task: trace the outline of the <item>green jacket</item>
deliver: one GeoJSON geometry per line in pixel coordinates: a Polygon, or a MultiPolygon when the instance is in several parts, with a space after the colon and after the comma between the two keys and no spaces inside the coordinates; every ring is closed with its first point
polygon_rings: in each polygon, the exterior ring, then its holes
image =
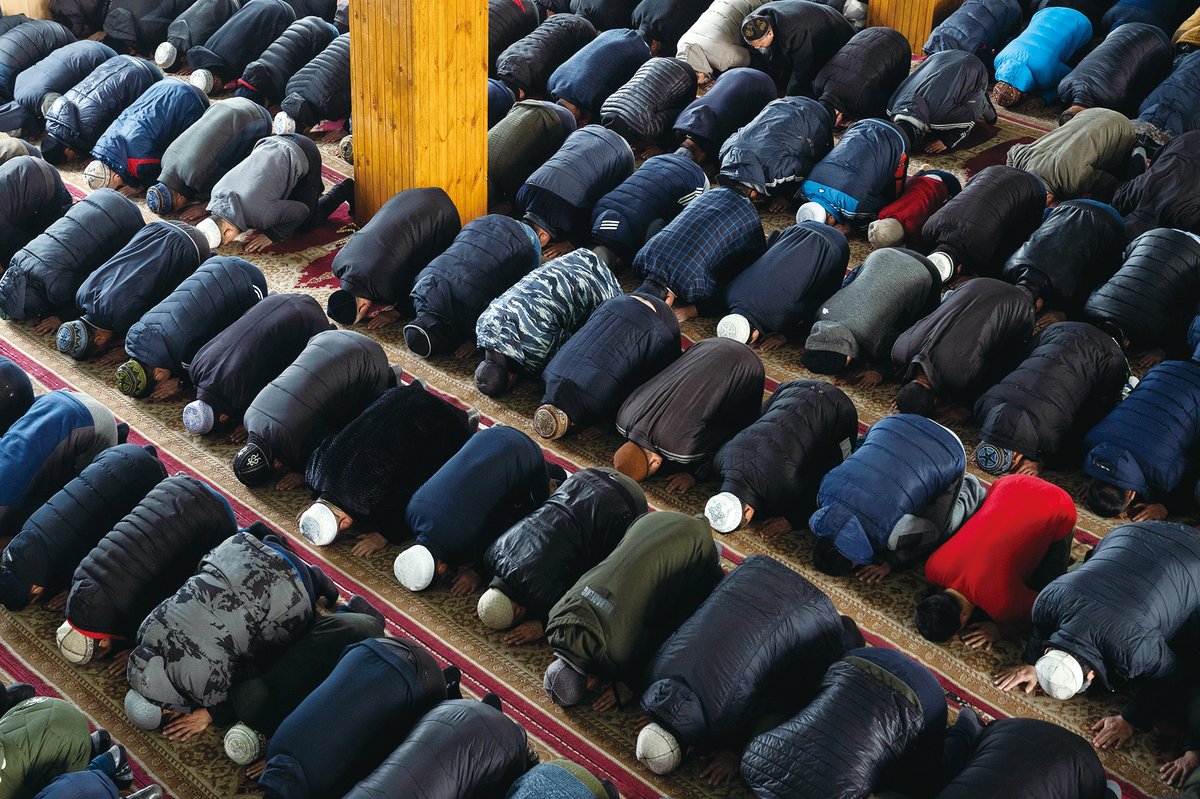
{"type": "Polygon", "coordinates": [[[34,697],[10,709],[0,720],[0,799],[30,799],[59,775],[85,769],[91,757],[91,745],[88,722],[79,709],[64,700],[47,697],[34,697]]]}
{"type": "Polygon", "coordinates": [[[647,662],[664,640],[686,620],[710,594],[723,575],[709,525],[703,518],[668,512],[652,512],[636,519],[612,554],[581,577],[551,610],[546,630],[547,639],[554,650],[586,674],[628,683],[639,682],[647,662]]]}

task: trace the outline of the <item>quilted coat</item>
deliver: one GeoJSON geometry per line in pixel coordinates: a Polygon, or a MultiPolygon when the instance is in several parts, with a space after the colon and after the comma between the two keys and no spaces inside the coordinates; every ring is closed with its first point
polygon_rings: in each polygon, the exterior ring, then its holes
{"type": "Polygon", "coordinates": [[[72,197],[66,190],[59,171],[40,158],[31,155],[12,158],[0,164],[0,265],[6,264],[19,249],[41,234],[52,224],[63,216],[72,203],[72,197]]]}
{"type": "Polygon", "coordinates": [[[687,62],[699,74],[715,78],[728,71],[749,66],[751,62],[751,51],[741,35],[741,28],[744,18],[763,4],[762,0],[715,0],[678,39],[677,56],[687,62]]]}
{"type": "Polygon", "coordinates": [[[238,78],[249,63],[259,57],[264,51],[297,17],[294,7],[284,0],[250,0],[201,44],[197,44],[188,50],[186,56],[189,66],[194,69],[206,69],[212,73],[218,88],[228,81],[238,78]]]}
{"type": "Polygon", "coordinates": [[[1010,85],[1021,92],[1054,96],[1059,82],[1071,71],[1068,64],[1076,53],[1092,39],[1092,25],[1084,14],[1071,8],[1054,7],[1044,9],[1034,14],[1028,25],[1018,36],[996,55],[994,68],[996,80],[1010,85]]]}
{"type": "Polygon", "coordinates": [[[633,8],[637,4],[637,0],[570,0],[570,9],[572,13],[585,17],[599,30],[625,29],[631,27],[631,17],[633,8]]]}
{"type": "Polygon", "coordinates": [[[489,203],[494,204],[514,196],[530,175],[556,153],[566,138],[576,130],[576,120],[566,108],[550,101],[527,100],[516,103],[508,113],[488,131],[488,189],[489,203]]]}
{"type": "Polygon", "coordinates": [[[288,79],[280,106],[282,110],[295,120],[298,129],[305,129],[323,119],[338,120],[349,118],[351,113],[350,68],[350,36],[347,32],[334,39],[317,55],[288,79]]]}
{"type": "Polygon", "coordinates": [[[208,97],[198,88],[182,81],[164,80],[153,85],[121,113],[99,138],[92,149],[93,156],[118,174],[126,183],[145,186],[153,183],[160,177],[162,154],[174,140],[201,117],[209,105],[208,97]]]}
{"type": "Polygon", "coordinates": [[[320,55],[338,35],[336,27],[319,17],[311,16],[295,20],[279,36],[258,58],[247,65],[238,81],[238,94],[269,104],[279,103],[285,97],[285,90],[294,75],[320,55]]]}
{"type": "Polygon", "coordinates": [[[676,136],[681,139],[688,137],[700,143],[711,155],[716,153],[730,136],[757,116],[768,103],[777,97],[774,83],[766,73],[753,68],[736,68],[722,74],[705,93],[686,107],[675,121],[673,126],[676,136]]]}
{"type": "Polygon", "coordinates": [[[833,119],[821,103],[806,97],[784,97],[768,103],[756,117],[726,140],[720,148],[720,178],[724,181],[735,181],[766,195],[788,197],[795,194],[816,165],[833,149],[833,119]]]}
{"type": "Polygon", "coordinates": [[[632,258],[645,243],[654,223],[668,223],[687,206],[710,187],[705,171],[689,157],[678,153],[668,153],[650,157],[625,180],[596,201],[592,208],[592,236],[595,243],[608,247],[624,258],[632,258]]]}
{"type": "Polygon", "coordinates": [[[84,79],[69,90],[48,109],[45,120],[46,133],[56,141],[80,153],[89,152],[100,137],[125,109],[131,105],[153,84],[162,80],[163,75],[155,65],[143,59],[127,55],[119,55],[99,65],[84,79]]]}
{"type": "Polygon", "coordinates": [[[17,74],[13,84],[12,101],[0,107],[0,126],[8,130],[25,130],[35,133],[41,128],[42,104],[48,93],[63,94],[85,78],[98,66],[116,55],[113,49],[100,42],[85,40],[59,46],[36,63],[17,74]]]}
{"type": "Polygon", "coordinates": [[[694,71],[684,62],[675,58],[651,58],[640,66],[628,81],[604,100],[600,108],[600,120],[603,125],[614,130],[631,142],[652,142],[658,140],[669,131],[682,109],[696,99],[696,77],[694,71]]]}
{"type": "Polygon", "coordinates": [[[489,0],[488,9],[488,55],[489,73],[494,74],[496,62],[501,53],[515,42],[530,34],[540,23],[540,13],[535,3],[528,0],[489,0]]]}
{"type": "Polygon", "coordinates": [[[887,102],[902,81],[908,77],[912,64],[912,50],[904,35],[889,27],[871,27],[858,32],[829,59],[813,79],[813,96],[842,114],[848,121],[884,116],[887,109],[887,102]]]}
{"type": "Polygon", "coordinates": [[[1169,137],[1174,137],[1200,128],[1200,54],[1193,52],[1181,56],[1175,60],[1171,73],[1141,102],[1135,127],[1148,125],[1158,129],[1169,137]]]}
{"type": "Polygon", "coordinates": [[[708,3],[703,0],[642,0],[634,7],[631,17],[632,26],[640,31],[652,48],[657,44],[659,49],[655,53],[670,55],[677,52],[679,39],[684,35],[707,9],[708,3]]]}
{"type": "Polygon", "coordinates": [[[585,17],[567,13],[556,13],[548,18],[530,33],[507,47],[497,58],[495,72],[497,77],[510,86],[521,100],[545,94],[547,81],[557,68],[597,36],[596,30],[585,17]]]}
{"type": "Polygon", "coordinates": [[[1121,113],[1110,109],[1097,107],[1081,111],[1067,124],[1028,144],[1018,144],[1010,149],[1007,156],[1007,164],[1031,172],[1039,177],[1057,201],[1086,196],[1105,199],[1109,197],[1120,181],[1117,176],[1126,162],[1135,140],[1134,128],[1130,120],[1121,113]]]}
{"type": "Polygon", "coordinates": [[[1105,107],[1131,115],[1144,97],[1166,77],[1171,67],[1171,47],[1166,33],[1160,28],[1144,23],[1129,23],[1116,28],[1058,83],[1058,96],[1064,106],[1105,107]]]}
{"type": "Polygon", "coordinates": [[[182,192],[190,199],[206,198],[220,178],[249,155],[257,142],[271,133],[272,117],[266,108],[246,98],[236,97],[212,103],[199,120],[186,130],[167,148],[162,157],[159,180],[172,191],[182,192]]]}
{"type": "Polygon", "coordinates": [[[1200,179],[1200,130],[1185,133],[1171,140],[1158,154],[1146,172],[1118,187],[1113,199],[1113,206],[1125,216],[1127,235],[1132,238],[1140,236],[1154,228],[1172,228],[1200,235],[1200,201],[1195,192],[1196,181],[1200,179]]]}
{"type": "Polygon", "coordinates": [[[13,92],[16,79],[20,72],[32,67],[57,49],[76,41],[72,32],[57,22],[49,20],[29,20],[10,29],[0,35],[0,102],[7,102],[13,99],[13,92]]]}
{"type": "Polygon", "coordinates": [[[126,47],[137,52],[150,53],[165,40],[170,23],[192,5],[196,0],[121,0],[112,0],[107,4],[107,12],[103,21],[104,30],[107,39],[115,47],[126,47]]]}
{"type": "Polygon", "coordinates": [[[906,123],[925,136],[938,136],[949,148],[960,144],[971,132],[980,119],[990,124],[996,122],[996,113],[988,95],[990,80],[988,69],[978,57],[970,52],[952,49],[938,51],[930,55],[899,85],[887,104],[886,116],[896,123],[906,123]]]}
{"type": "Polygon", "coordinates": [[[936,27],[923,47],[924,54],[929,55],[944,51],[956,50],[978,55],[982,51],[993,51],[1008,40],[1017,30],[1022,20],[1022,9],[1018,0],[967,0],[936,27]]]}
{"type": "Polygon", "coordinates": [[[649,48],[639,32],[628,28],[606,30],[586,44],[556,69],[547,81],[547,92],[555,101],[567,101],[578,107],[585,114],[598,114],[604,102],[631,78],[650,57],[649,48]]]}
{"type": "Polygon", "coordinates": [[[819,203],[840,222],[854,226],[862,226],[874,220],[882,208],[897,198],[903,191],[907,176],[909,143],[904,133],[892,123],[879,119],[868,119],[856,123],[846,130],[834,148],[814,166],[801,187],[801,192],[807,200],[819,203]]]}
{"type": "Polygon", "coordinates": [[[1171,34],[1190,12],[1194,10],[1194,5],[1186,0],[1117,0],[1104,15],[1100,26],[1102,30],[1110,31],[1130,23],[1140,23],[1154,25],[1167,34],[1171,34]]]}
{"type": "MultiPolygon", "coordinates": [[[[800,0],[773,0],[748,13],[743,24],[755,19],[766,19],[775,35],[767,53],[768,65],[782,94],[812,96],[814,92],[813,79],[840,48],[847,44],[854,35],[854,30],[850,22],[837,10],[827,5],[800,0]]],[[[889,63],[891,59],[879,59],[889,63]]]]}
{"type": "Polygon", "coordinates": [[[85,770],[92,754],[88,720],[76,705],[64,699],[38,696],[16,705],[0,719],[0,749],[3,753],[0,777],[5,786],[5,796],[14,799],[31,799],[44,786],[57,776],[85,770]]]}

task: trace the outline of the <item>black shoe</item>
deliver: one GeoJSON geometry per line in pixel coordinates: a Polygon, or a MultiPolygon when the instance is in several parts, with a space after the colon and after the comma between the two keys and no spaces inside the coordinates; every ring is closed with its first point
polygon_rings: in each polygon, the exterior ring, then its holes
{"type": "Polygon", "coordinates": [[[368,601],[365,597],[356,594],[350,597],[346,604],[349,611],[356,613],[368,615],[378,620],[381,625],[386,625],[386,620],[383,614],[368,601]]]}
{"type": "Polygon", "coordinates": [[[461,671],[455,666],[451,665],[443,669],[443,676],[445,681],[447,697],[449,699],[462,699],[461,686],[461,671]]]}

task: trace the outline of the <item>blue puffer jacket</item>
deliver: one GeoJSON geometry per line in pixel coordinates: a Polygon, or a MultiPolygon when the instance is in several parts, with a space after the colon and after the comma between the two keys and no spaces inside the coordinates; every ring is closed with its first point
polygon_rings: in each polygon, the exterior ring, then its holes
{"type": "Polygon", "coordinates": [[[100,64],[116,56],[116,52],[106,45],[95,41],[85,40],[68,44],[55,50],[31,67],[24,70],[16,76],[13,88],[13,100],[0,108],[0,129],[9,130],[25,129],[34,132],[39,129],[42,116],[41,104],[49,93],[64,93],[88,76],[100,64]]]}
{"type": "Polygon", "coordinates": [[[100,137],[92,149],[92,155],[118,174],[125,182],[136,185],[147,185],[156,181],[161,170],[162,155],[172,142],[203,115],[209,104],[207,96],[201,89],[179,80],[165,80],[154,84],[129,106],[100,137]]]}
{"type": "Polygon", "coordinates": [[[1139,129],[1139,124],[1150,125],[1169,136],[1178,136],[1200,128],[1200,52],[1193,52],[1181,56],[1175,60],[1172,72],[1142,102],[1139,108],[1135,129],[1139,129]]]}
{"type": "Polygon", "coordinates": [[[249,63],[259,57],[265,50],[297,17],[295,9],[284,0],[253,0],[246,4],[226,22],[201,46],[193,46],[187,53],[187,62],[192,68],[209,70],[220,85],[241,75],[249,63]]]}
{"type": "Polygon", "coordinates": [[[882,208],[893,201],[903,192],[907,175],[909,142],[899,128],[885,120],[869,119],[853,124],[842,136],[835,147],[813,168],[800,189],[806,200],[819,203],[840,222],[856,226],[863,226],[874,220],[882,208]]]}
{"type": "Polygon", "coordinates": [[[754,119],[726,140],[720,149],[720,177],[722,181],[736,181],[763,194],[788,197],[794,194],[813,169],[833,148],[833,121],[823,104],[807,97],[789,96],[769,102],[754,119]]]}
{"type": "Polygon", "coordinates": [[[650,49],[639,32],[631,29],[616,29],[603,32],[556,69],[547,82],[548,93],[555,100],[565,100],[577,106],[583,114],[598,114],[605,100],[629,80],[641,65],[651,58],[650,49]]]}
{"type": "Polygon", "coordinates": [[[994,50],[1007,40],[1016,30],[1022,19],[1022,10],[1018,0],[968,0],[933,30],[923,49],[927,55],[948,50],[960,50],[972,53],[994,50]]]}
{"type": "Polygon", "coordinates": [[[478,432],[413,495],[404,514],[418,544],[425,546],[436,559],[454,565],[471,564],[480,559],[488,545],[514,524],[545,502],[549,495],[549,476],[541,449],[531,438],[515,428],[498,425],[478,432]],[[469,495],[471,502],[462,501],[469,495]]]}
{"type": "Polygon", "coordinates": [[[1024,93],[1035,92],[1046,95],[1046,99],[1052,98],[1060,81],[1071,71],[1068,62],[1092,37],[1092,25],[1085,15],[1073,9],[1061,7],[1045,8],[1034,15],[1025,30],[996,56],[994,69],[996,80],[1010,85],[1024,93]]]}
{"type": "Polygon", "coordinates": [[[732,281],[724,290],[725,304],[730,313],[743,315],[749,322],[752,330],[758,330],[761,339],[774,333],[806,335],[819,306],[841,287],[849,259],[849,245],[844,235],[836,229],[818,222],[807,221],[772,235],[772,241],[766,253],[732,281]]]}
{"type": "Polygon", "coordinates": [[[1085,108],[1104,107],[1131,114],[1141,99],[1168,75],[1171,65],[1171,47],[1168,35],[1156,26],[1141,23],[1131,23],[1114,30],[1058,83],[1057,93],[1064,106],[1079,105],[1085,108]]]}
{"type": "Polygon", "coordinates": [[[1163,362],[1148,371],[1137,387],[1084,437],[1084,471],[1092,477],[1120,488],[1159,498],[1175,489],[1184,475],[1195,447],[1200,441],[1200,362],[1171,360],[1163,362]]]}
{"type": "Polygon", "coordinates": [[[702,168],[690,158],[682,154],[670,153],[655,156],[647,160],[623,182],[598,200],[592,208],[592,236],[596,243],[610,248],[623,257],[632,257],[645,243],[648,230],[655,221],[670,222],[685,207],[709,188],[709,181],[702,168]]]}
{"type": "Polygon", "coordinates": [[[129,330],[147,311],[164,298],[207,259],[210,253],[206,238],[190,225],[180,222],[155,221],[145,226],[115,255],[85,279],[76,293],[76,304],[83,317],[95,327],[121,334],[129,330]]]}
{"type": "Polygon", "coordinates": [[[634,272],[640,277],[672,291],[680,304],[690,304],[711,299],[718,291],[718,275],[735,274],[761,255],[766,247],[760,218],[752,202],[731,189],[721,188],[703,193],[639,250],[634,261],[634,272]]]}
{"type": "Polygon", "coordinates": [[[1155,26],[1168,35],[1172,34],[1182,22],[1196,7],[1190,0],[1118,0],[1104,15],[1101,21],[1101,30],[1111,31],[1127,23],[1143,23],[1155,26]]]}
{"type": "Polygon", "coordinates": [[[267,294],[266,279],[256,266],[240,258],[227,256],[213,256],[188,277],[169,295],[144,315],[127,333],[125,351],[147,369],[166,368],[176,374],[187,369],[192,358],[204,344],[247,311],[267,294]]]}
{"type": "Polygon", "coordinates": [[[16,26],[0,35],[0,101],[6,102],[13,99],[13,90],[17,76],[23,71],[32,67],[55,50],[75,41],[75,37],[68,29],[56,22],[48,20],[30,20],[16,26]]]}
{"type": "Polygon", "coordinates": [[[671,308],[658,298],[640,295],[620,294],[601,304],[577,333],[571,337],[547,365],[541,376],[546,386],[542,402],[563,410],[576,427],[614,417],[619,407],[635,389],[670,365],[681,355],[681,337],[678,322],[671,308]]]}
{"type": "Polygon", "coordinates": [[[83,280],[127,244],[144,225],[142,215],[136,203],[112,189],[100,189],[72,205],[65,215],[13,256],[8,269],[0,277],[0,311],[13,320],[39,319],[73,307],[75,295],[83,280]]]}
{"type": "Polygon", "coordinates": [[[908,565],[923,557],[951,533],[951,516],[966,470],[966,452],[955,433],[925,417],[908,414],[887,416],[870,428],[859,449],[822,479],[817,498],[819,508],[809,520],[809,527],[819,539],[826,539],[844,556],[856,564],[871,563],[879,555],[895,565],[908,565]]]}
{"type": "Polygon", "coordinates": [[[53,104],[46,114],[46,132],[49,138],[80,153],[89,152],[101,135],[115,119],[154,83],[162,80],[162,72],[150,61],[127,55],[119,55],[104,62],[53,104]]]}

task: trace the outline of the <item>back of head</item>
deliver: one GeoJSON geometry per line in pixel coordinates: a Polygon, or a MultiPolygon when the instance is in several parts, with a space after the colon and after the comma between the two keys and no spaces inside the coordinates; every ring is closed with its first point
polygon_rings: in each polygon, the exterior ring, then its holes
{"type": "Polygon", "coordinates": [[[931,389],[916,381],[910,381],[901,388],[897,394],[895,401],[897,409],[902,413],[931,417],[933,413],[935,397],[931,389]]]}
{"type": "Polygon", "coordinates": [[[1128,505],[1128,496],[1126,491],[1114,485],[1097,480],[1093,480],[1085,496],[1085,503],[1092,512],[1102,517],[1109,518],[1114,518],[1120,515],[1128,505]]]}
{"type": "Polygon", "coordinates": [[[961,628],[961,606],[949,593],[937,592],[921,600],[917,605],[914,619],[917,630],[924,638],[935,643],[942,643],[949,640],[961,628]]]}

